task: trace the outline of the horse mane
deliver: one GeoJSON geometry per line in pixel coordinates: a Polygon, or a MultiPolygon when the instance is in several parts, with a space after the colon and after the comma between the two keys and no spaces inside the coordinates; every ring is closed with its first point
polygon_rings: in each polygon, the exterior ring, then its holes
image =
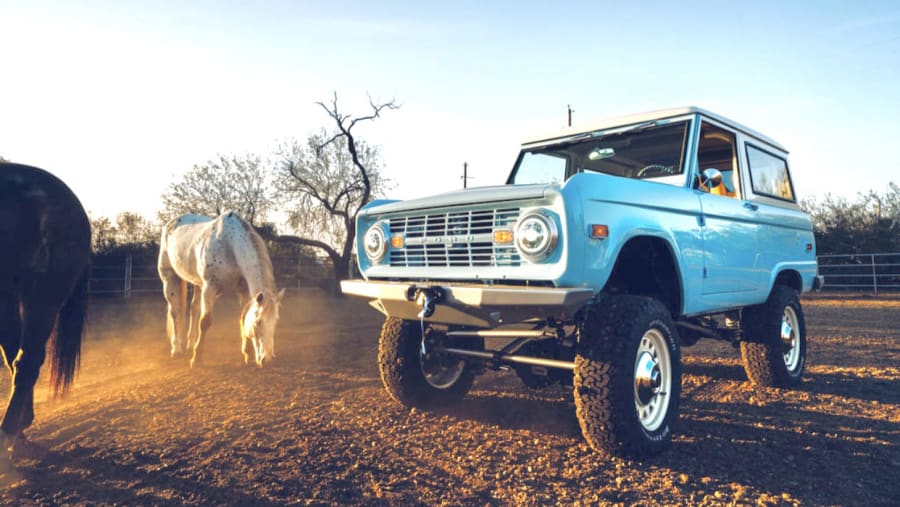
{"type": "Polygon", "coordinates": [[[225,218],[235,218],[246,234],[247,239],[251,242],[257,258],[254,265],[243,265],[245,259],[235,256],[241,270],[244,274],[245,280],[248,273],[255,269],[261,270],[263,288],[275,290],[274,270],[266,243],[252,225],[239,215],[233,212],[227,212],[222,215],[225,218]]]}

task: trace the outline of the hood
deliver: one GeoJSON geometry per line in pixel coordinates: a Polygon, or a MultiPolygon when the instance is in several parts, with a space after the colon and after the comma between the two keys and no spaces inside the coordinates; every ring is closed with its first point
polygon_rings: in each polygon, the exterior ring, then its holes
{"type": "Polygon", "coordinates": [[[454,206],[466,204],[491,203],[518,200],[535,199],[544,197],[546,190],[552,188],[558,188],[558,185],[534,184],[532,185],[506,185],[470,188],[453,191],[428,197],[402,201],[394,201],[383,204],[374,203],[360,212],[360,215],[378,215],[397,212],[454,206]]]}

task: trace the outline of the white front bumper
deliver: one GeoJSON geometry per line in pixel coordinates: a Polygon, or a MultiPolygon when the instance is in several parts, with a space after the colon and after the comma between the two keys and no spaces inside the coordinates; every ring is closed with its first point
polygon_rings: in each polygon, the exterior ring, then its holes
{"type": "Polygon", "coordinates": [[[536,318],[541,319],[549,317],[568,319],[593,297],[593,290],[585,288],[562,288],[472,285],[438,282],[427,283],[345,280],[340,283],[343,293],[372,299],[371,305],[385,315],[410,320],[419,320],[420,307],[409,296],[411,288],[439,287],[445,296],[437,304],[433,315],[424,319],[431,322],[489,328],[536,318]]]}

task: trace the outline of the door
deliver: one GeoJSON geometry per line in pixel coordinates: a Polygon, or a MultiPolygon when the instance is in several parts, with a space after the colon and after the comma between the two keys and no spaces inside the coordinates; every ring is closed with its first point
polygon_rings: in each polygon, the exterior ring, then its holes
{"type": "Polygon", "coordinates": [[[759,216],[758,205],[744,199],[740,186],[740,170],[736,147],[736,137],[734,133],[703,119],[701,126],[697,152],[697,166],[701,175],[708,169],[716,169],[721,174],[722,180],[718,185],[703,185],[698,182],[695,186],[701,191],[701,225],[704,247],[703,294],[751,293],[761,290],[765,276],[759,265],[759,216]]]}

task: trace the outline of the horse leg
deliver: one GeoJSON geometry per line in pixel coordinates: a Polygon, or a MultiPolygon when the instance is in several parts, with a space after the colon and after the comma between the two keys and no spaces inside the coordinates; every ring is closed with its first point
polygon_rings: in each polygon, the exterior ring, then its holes
{"type": "Polygon", "coordinates": [[[46,355],[46,342],[56,322],[58,308],[43,302],[35,302],[30,300],[23,303],[22,320],[22,336],[20,349],[12,364],[12,391],[6,412],[0,425],[8,444],[13,444],[17,436],[33,422],[33,389],[46,355]]]}
{"type": "Polygon", "coordinates": [[[0,302],[0,352],[2,352],[4,363],[7,367],[11,376],[13,373],[13,362],[18,354],[22,334],[20,309],[18,302],[15,298],[3,298],[0,302]]]}
{"type": "Polygon", "coordinates": [[[198,338],[199,328],[200,303],[201,299],[200,288],[196,286],[192,285],[191,290],[192,295],[189,310],[190,311],[186,343],[187,349],[192,350],[198,338]]]}
{"type": "Polygon", "coordinates": [[[255,356],[255,347],[253,347],[251,339],[250,339],[242,333],[242,352],[244,360],[245,365],[249,365],[250,358],[255,356]]]}
{"type": "Polygon", "coordinates": [[[238,292],[237,295],[241,310],[239,318],[239,328],[241,336],[241,351],[244,358],[245,365],[248,365],[251,357],[255,357],[255,352],[250,337],[245,328],[245,322],[250,304],[245,304],[244,301],[246,297],[243,292],[238,292]]]}
{"type": "MultiPolygon", "coordinates": [[[[21,319],[18,302],[15,298],[7,298],[0,299],[0,353],[2,353],[4,363],[8,369],[12,379],[13,373],[13,364],[18,354],[22,334],[21,319]]],[[[14,437],[10,437],[4,434],[0,440],[0,473],[13,467],[12,466],[11,453],[6,450],[14,445],[14,437]]]]}
{"type": "Polygon", "coordinates": [[[161,271],[161,277],[163,284],[163,293],[168,304],[167,317],[167,332],[171,347],[170,352],[173,357],[179,353],[185,350],[184,320],[185,316],[186,283],[179,278],[174,272],[174,270],[169,269],[161,271]]]}
{"type": "Polygon", "coordinates": [[[212,324],[212,313],[218,294],[217,290],[208,284],[204,283],[200,291],[201,292],[200,311],[198,336],[193,349],[193,356],[191,360],[191,368],[199,361],[201,353],[201,348],[203,340],[212,324]]]}

